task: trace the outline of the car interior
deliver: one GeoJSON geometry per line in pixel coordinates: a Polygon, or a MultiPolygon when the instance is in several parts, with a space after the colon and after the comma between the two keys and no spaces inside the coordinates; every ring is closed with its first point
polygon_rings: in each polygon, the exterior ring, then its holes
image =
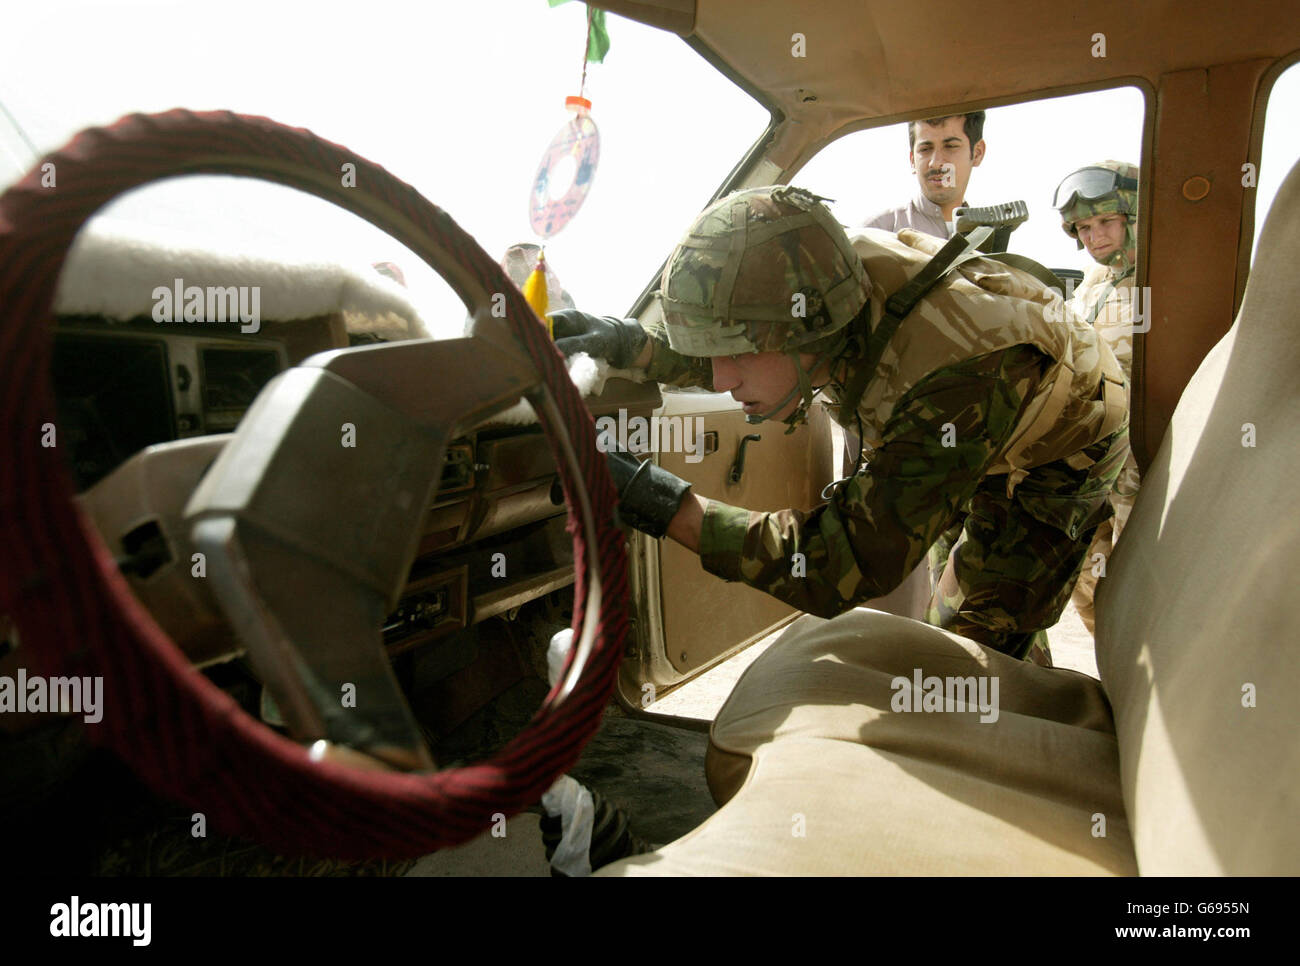
{"type": "MultiPolygon", "coordinates": [[[[842,431],[822,406],[794,433],[751,426],[730,396],[633,381],[629,373],[561,358],[509,272],[442,209],[383,167],[284,119],[178,108],[83,131],[0,195],[0,522],[9,551],[0,567],[0,672],[103,680],[103,721],[67,714],[0,715],[0,814],[28,833],[11,858],[97,874],[398,875],[526,816],[564,773],[613,798],[649,849],[595,869],[595,875],[1291,875],[1300,872],[1296,705],[1300,659],[1289,611],[1300,532],[1293,487],[1299,465],[1300,159],[1293,156],[1265,218],[1253,195],[1273,87],[1300,59],[1300,20],[1286,1],[1033,4],[1020,0],[902,6],[883,0],[798,5],[776,0],[598,0],[589,6],[674,36],[765,110],[770,123],[714,192],[801,181],[854,136],[910,121],[1130,87],[1141,96],[1137,285],[1149,298],[1150,325],[1134,339],[1129,424],[1143,486],[1097,594],[1096,676],[1013,659],[921,621],[929,589],[922,567],[890,595],[828,621],[707,573],[683,547],[620,528],[594,428],[603,418],[695,428],[697,447],[640,446],[702,496],[757,510],[810,509],[854,463],[842,431]],[[442,277],[466,306],[463,332],[438,338],[415,293],[381,265],[326,264],[285,251],[91,218],[114,197],[170,177],[227,174],[284,185],[343,208],[398,240],[442,277]],[[997,679],[998,716],[891,714],[893,680],[914,674],[997,679]],[[659,712],[654,705],[768,640],[712,717],[659,712]],[[572,630],[573,648],[549,669],[548,647],[572,630]],[[90,820],[71,818],[89,795],[103,803],[90,820]],[[792,35],[803,36],[815,55],[791,56],[792,35]],[[355,190],[336,176],[349,163],[358,173],[355,190]],[[180,325],[159,325],[160,297],[180,325]]],[[[648,264],[631,312],[649,329],[661,323],[659,265],[648,264]]]]}

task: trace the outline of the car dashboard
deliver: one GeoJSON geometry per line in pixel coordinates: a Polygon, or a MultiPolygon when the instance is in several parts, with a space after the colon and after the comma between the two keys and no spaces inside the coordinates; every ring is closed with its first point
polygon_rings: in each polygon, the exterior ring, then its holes
{"type": "MultiPolygon", "coordinates": [[[[77,317],[58,321],[53,362],[61,442],[83,504],[137,595],[195,664],[204,666],[238,657],[243,650],[203,582],[191,579],[193,548],[183,517],[188,498],[263,386],[309,350],[328,348],[329,321],[294,325],[289,336],[276,336],[276,326],[266,326],[258,337],[225,337],[213,332],[159,333],[141,324],[113,325],[77,317]]],[[[449,441],[438,485],[424,521],[415,561],[399,604],[383,623],[383,644],[393,656],[492,617],[515,613],[523,604],[573,583],[572,543],[565,529],[565,506],[549,444],[536,424],[485,426],[449,441]]],[[[612,379],[603,394],[591,400],[594,416],[624,408],[649,413],[658,403],[658,389],[612,379]]]]}

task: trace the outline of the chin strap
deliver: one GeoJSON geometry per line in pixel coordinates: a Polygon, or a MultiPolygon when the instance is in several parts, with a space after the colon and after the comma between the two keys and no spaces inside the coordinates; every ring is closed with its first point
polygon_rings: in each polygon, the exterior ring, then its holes
{"type": "Polygon", "coordinates": [[[795,387],[768,412],[763,414],[748,414],[744,417],[747,423],[756,425],[773,418],[793,399],[801,395],[802,401],[792,414],[781,421],[787,425],[786,435],[793,433],[799,425],[806,422],[809,410],[815,398],[825,386],[812,387],[810,372],[815,372],[825,361],[836,358],[844,349],[847,344],[847,339],[840,339],[829,348],[818,353],[809,370],[805,370],[800,363],[797,346],[787,351],[794,363],[798,381],[795,387]]]}
{"type": "Polygon", "coordinates": [[[1104,263],[1108,267],[1120,273],[1116,280],[1120,280],[1135,272],[1135,257],[1131,257],[1130,249],[1122,248],[1113,253],[1104,263]]]}

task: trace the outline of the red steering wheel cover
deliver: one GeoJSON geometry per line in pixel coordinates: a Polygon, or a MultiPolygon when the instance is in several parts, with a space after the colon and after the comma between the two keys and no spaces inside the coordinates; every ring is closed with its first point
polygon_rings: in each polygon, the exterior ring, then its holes
{"type": "MultiPolygon", "coordinates": [[[[517,289],[491,258],[439,208],[378,166],[311,133],[257,117],[176,110],[156,115],[130,115],[105,128],[89,128],[39,164],[0,198],[0,547],[0,611],[12,616],[21,633],[20,654],[32,674],[103,676],[102,722],[85,725],[93,740],[114,750],[153,788],[203,812],[213,827],[287,851],[349,858],[410,857],[464,842],[488,828],[498,813],[510,816],[537,801],[555,778],[571,767],[594,732],[613,687],[627,629],[626,560],[622,535],[613,523],[616,496],[603,458],[597,452],[590,413],[569,378],[562,358],[517,289]],[[596,521],[596,546],[588,545],[575,518],[572,477],[563,459],[556,459],[569,504],[576,567],[575,636],[582,634],[589,554],[594,552],[602,579],[603,607],[593,652],[577,689],[557,705],[548,699],[525,731],[488,762],[427,775],[359,771],[309,760],[306,750],[256,722],[193,668],[133,595],[92,525],[73,501],[73,486],[59,451],[42,445],[44,425],[58,423],[50,375],[53,297],[68,248],[84,222],[115,195],[160,178],[193,173],[239,174],[280,182],[330,200],[390,232],[437,269],[431,253],[439,249],[479,280],[488,292],[504,292],[511,328],[550,388],[570,433],[596,521]],[[342,186],[344,164],[355,164],[355,187],[342,186]]],[[[554,430],[540,413],[543,428],[554,443],[554,430]]]]}

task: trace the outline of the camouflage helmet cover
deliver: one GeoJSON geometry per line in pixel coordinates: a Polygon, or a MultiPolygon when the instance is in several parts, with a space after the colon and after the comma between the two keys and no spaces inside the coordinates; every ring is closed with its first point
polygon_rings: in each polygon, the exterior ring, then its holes
{"type": "Polygon", "coordinates": [[[739,191],[716,201],[700,214],[670,257],[661,280],[660,295],[669,345],[684,355],[702,357],[769,351],[814,351],[846,326],[867,303],[870,287],[862,261],[853,250],[845,232],[818,196],[799,188],[777,185],[739,191]]]}
{"type": "MultiPolygon", "coordinates": [[[[1075,240],[1079,250],[1084,247],[1075,226],[1078,221],[1098,215],[1119,213],[1128,216],[1123,248],[1110,255],[1108,263],[1131,262],[1136,248],[1136,223],[1138,215],[1138,193],[1136,189],[1117,187],[1098,198],[1088,198],[1077,196],[1059,209],[1064,231],[1075,240]]],[[[1074,175],[1089,168],[1099,168],[1111,171],[1118,175],[1138,181],[1140,174],[1138,166],[1124,162],[1106,160],[1085,167],[1067,175],[1067,180],[1074,175]]]]}

